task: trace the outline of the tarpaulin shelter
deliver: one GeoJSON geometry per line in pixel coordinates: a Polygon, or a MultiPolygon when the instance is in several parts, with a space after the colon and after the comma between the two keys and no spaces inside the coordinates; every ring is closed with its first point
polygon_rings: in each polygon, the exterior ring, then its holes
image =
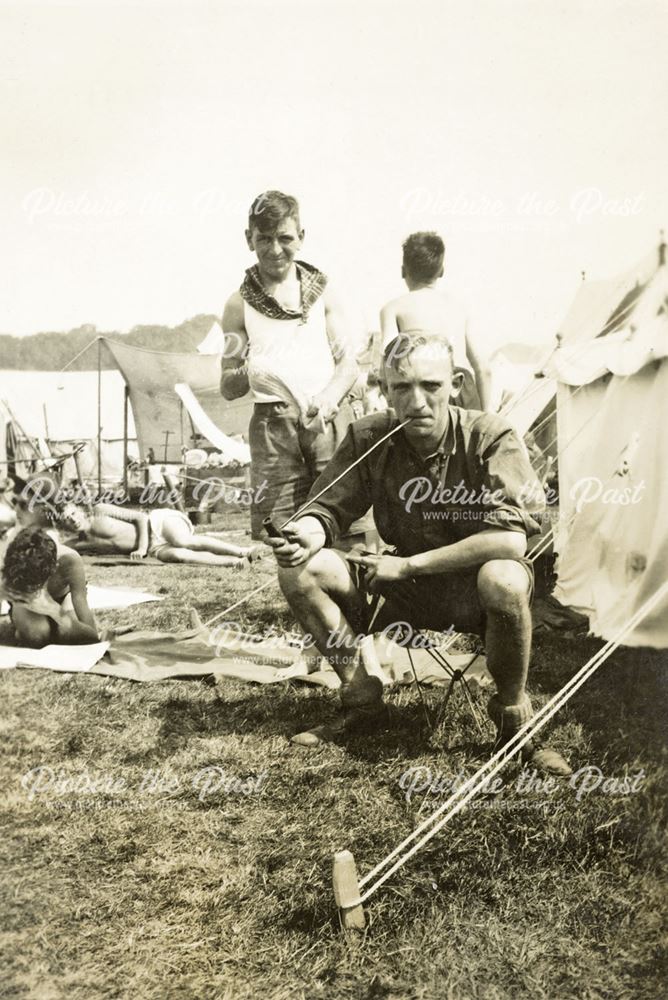
{"type": "Polygon", "coordinates": [[[222,356],[225,346],[225,336],[222,330],[221,324],[214,320],[205,338],[197,345],[197,351],[201,354],[222,356]]]}
{"type": "Polygon", "coordinates": [[[220,395],[220,361],[218,356],[193,353],[170,353],[153,351],[102,338],[102,342],[109,351],[128,386],[129,400],[133,413],[140,456],[145,460],[152,454],[156,462],[179,463],[182,457],[182,448],[193,448],[193,426],[175,386],[184,384],[189,387],[204,412],[217,428],[230,437],[238,434],[247,435],[252,408],[250,397],[230,402],[220,395]]]}
{"type": "MultiPolygon", "coordinates": [[[[119,481],[129,458],[168,464],[181,464],[183,451],[212,438],[211,445],[236,461],[242,461],[248,447],[225,440],[237,435],[247,436],[252,407],[249,397],[229,403],[220,394],[220,361],[218,355],[150,351],[101,337],[91,342],[86,350],[97,347],[96,371],[0,371],[0,459],[5,469],[10,458],[17,456],[23,461],[16,471],[20,476],[50,464],[50,457],[70,452],[75,442],[86,442],[79,458],[79,471],[85,477],[119,481]],[[101,369],[105,348],[118,370],[101,369]]],[[[74,478],[78,474],[71,459],[64,469],[65,478],[74,478]]]]}
{"type": "MultiPolygon", "coordinates": [[[[668,576],[668,521],[665,516],[668,497],[668,272],[664,246],[627,273],[608,282],[583,283],[561,329],[559,344],[547,366],[547,374],[557,381],[560,518],[555,535],[558,581],[554,595],[561,603],[589,616],[591,632],[607,640],[613,637],[634,612],[658,589],[668,576]]],[[[668,601],[661,602],[624,641],[629,646],[668,647],[668,601]]]]}

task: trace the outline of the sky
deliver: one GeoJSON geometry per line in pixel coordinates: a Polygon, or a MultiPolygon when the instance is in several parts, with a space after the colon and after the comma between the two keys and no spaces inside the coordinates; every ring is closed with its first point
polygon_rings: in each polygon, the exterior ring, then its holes
{"type": "Polygon", "coordinates": [[[92,324],[105,331],[155,323],[174,325],[200,312],[218,313],[252,261],[244,237],[248,205],[264,189],[277,188],[299,197],[306,236],[302,257],[324,269],[368,330],[375,329],[381,304],[401,293],[401,241],[415,230],[436,229],[447,241],[445,288],[467,303],[480,345],[490,350],[508,341],[547,342],[554,336],[582,277],[605,278],[627,269],[658,244],[660,228],[668,225],[668,186],[666,182],[668,62],[665,58],[668,8],[662,1],[482,0],[469,5],[451,0],[280,0],[157,2],[0,2],[0,203],[2,218],[0,332],[20,335],[92,324]]]}

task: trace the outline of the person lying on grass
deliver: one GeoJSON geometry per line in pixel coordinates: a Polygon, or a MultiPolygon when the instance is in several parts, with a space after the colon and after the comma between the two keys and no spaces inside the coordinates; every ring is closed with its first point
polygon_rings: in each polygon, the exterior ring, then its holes
{"type": "Polygon", "coordinates": [[[125,554],[135,561],[150,555],[165,563],[185,563],[242,568],[261,556],[261,548],[238,546],[208,534],[196,535],[192,524],[186,514],[171,508],[162,508],[146,512],[128,509],[105,503],[94,504],[88,510],[69,501],[58,508],[58,527],[80,533],[80,539],[72,544],[78,552],[125,554]]]}
{"type": "Polygon", "coordinates": [[[1,574],[0,594],[10,605],[10,617],[18,640],[24,645],[39,648],[50,643],[81,644],[98,642],[100,637],[96,621],[88,604],[86,579],[83,561],[77,552],[57,541],[42,528],[31,526],[20,530],[6,547],[1,574]],[[65,611],[62,606],[68,593],[71,597],[73,612],[65,611]]]}

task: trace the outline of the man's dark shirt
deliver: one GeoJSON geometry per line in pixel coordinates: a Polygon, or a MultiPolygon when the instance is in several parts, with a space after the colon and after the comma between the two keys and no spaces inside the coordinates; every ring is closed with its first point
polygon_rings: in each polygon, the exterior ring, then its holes
{"type": "MultiPolygon", "coordinates": [[[[531,466],[525,446],[508,423],[499,416],[449,406],[449,427],[436,453],[423,460],[411,448],[403,430],[398,430],[302,513],[316,516],[324,526],[329,546],[372,506],[377,529],[385,542],[395,547],[399,556],[408,556],[451,544],[484,530],[505,529],[532,535],[541,530],[533,516],[544,509],[544,493],[531,466]]],[[[326,469],[315,483],[309,495],[314,496],[399,423],[392,410],[369,415],[353,423],[326,469]]]]}

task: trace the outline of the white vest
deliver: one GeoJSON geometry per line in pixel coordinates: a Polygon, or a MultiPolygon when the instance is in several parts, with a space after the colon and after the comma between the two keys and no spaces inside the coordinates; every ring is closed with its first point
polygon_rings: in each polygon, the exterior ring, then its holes
{"type": "Polygon", "coordinates": [[[327,333],[323,296],[312,307],[305,322],[298,319],[283,320],[266,317],[244,301],[244,322],[249,341],[248,362],[248,372],[249,382],[255,403],[282,400],[286,396],[279,395],[280,389],[271,386],[270,379],[263,381],[263,374],[279,378],[297,398],[310,398],[325,388],[334,374],[335,366],[327,333]]]}

